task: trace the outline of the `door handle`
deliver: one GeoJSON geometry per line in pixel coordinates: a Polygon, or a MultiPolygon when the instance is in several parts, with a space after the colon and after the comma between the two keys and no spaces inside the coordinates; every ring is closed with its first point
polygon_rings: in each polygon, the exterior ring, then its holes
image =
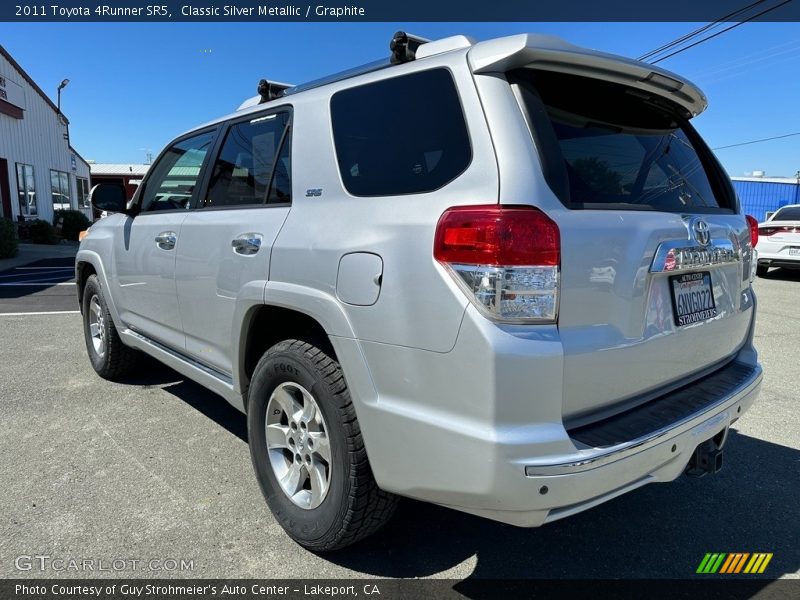
{"type": "Polygon", "coordinates": [[[257,233],[245,233],[233,239],[231,243],[234,252],[241,255],[247,256],[251,256],[257,253],[260,249],[264,235],[257,233]]]}
{"type": "Polygon", "coordinates": [[[160,249],[167,250],[171,250],[175,247],[177,240],[177,233],[170,231],[162,232],[155,236],[155,241],[157,245],[160,249]]]}

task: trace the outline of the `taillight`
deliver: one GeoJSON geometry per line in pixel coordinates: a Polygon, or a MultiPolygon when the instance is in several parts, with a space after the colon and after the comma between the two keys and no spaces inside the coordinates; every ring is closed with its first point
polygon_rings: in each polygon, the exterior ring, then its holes
{"type": "Polygon", "coordinates": [[[746,219],[749,227],[750,233],[750,237],[751,247],[755,248],[758,241],[759,233],[758,221],[754,217],[750,215],[746,215],[746,219]]]}
{"type": "Polygon", "coordinates": [[[784,226],[774,226],[772,227],[763,227],[759,229],[759,237],[768,237],[776,234],[783,233],[797,233],[800,229],[796,227],[784,226]]]}
{"type": "Polygon", "coordinates": [[[560,236],[557,224],[539,210],[529,206],[503,206],[489,205],[453,207],[447,210],[438,221],[434,242],[434,258],[445,266],[481,312],[488,317],[498,321],[515,322],[555,322],[557,316],[560,256],[560,236]]]}

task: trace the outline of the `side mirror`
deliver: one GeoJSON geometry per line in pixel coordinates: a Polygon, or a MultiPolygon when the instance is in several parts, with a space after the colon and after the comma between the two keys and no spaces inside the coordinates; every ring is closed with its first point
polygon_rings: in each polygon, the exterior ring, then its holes
{"type": "Polygon", "coordinates": [[[94,186],[90,192],[90,201],[93,207],[98,210],[113,213],[127,213],[127,195],[124,185],[113,183],[102,183],[94,186]]]}

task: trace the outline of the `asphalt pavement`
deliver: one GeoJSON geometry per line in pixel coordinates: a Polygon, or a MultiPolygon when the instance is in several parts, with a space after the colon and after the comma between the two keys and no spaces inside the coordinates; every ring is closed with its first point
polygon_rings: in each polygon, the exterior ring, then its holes
{"type": "Polygon", "coordinates": [[[774,552],[765,576],[797,578],[800,567],[800,412],[798,408],[800,337],[800,272],[775,270],[754,284],[759,300],[757,342],[766,374],[760,401],[735,425],[725,450],[725,466],[718,475],[646,486],[582,514],[535,529],[520,529],[418,502],[404,501],[395,518],[383,531],[353,548],[320,557],[294,544],[270,516],[251,471],[244,417],[215,395],[154,361],[146,360],[137,375],[117,384],[102,380],[93,373],[86,356],[79,313],[18,314],[77,310],[71,273],[56,262],[3,272],[1,282],[27,285],[0,285],[0,332],[0,483],[0,577],[163,576],[240,578],[361,577],[512,578],[691,578],[706,552],[774,552]],[[60,559],[146,560],[119,572],[54,572],[52,568],[19,571],[19,558],[38,554],[60,559]],[[150,570],[146,561],[154,559],[156,566],[184,562],[184,568],[150,570]]]}
{"type": "Polygon", "coordinates": [[[25,313],[63,311],[77,311],[78,307],[75,286],[73,257],[61,257],[40,259],[20,266],[16,266],[0,271],[0,313],[25,313]]]}

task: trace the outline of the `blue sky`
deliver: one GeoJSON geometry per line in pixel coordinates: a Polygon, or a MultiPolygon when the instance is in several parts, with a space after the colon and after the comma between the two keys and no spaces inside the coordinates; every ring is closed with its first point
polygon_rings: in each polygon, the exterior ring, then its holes
{"type": "MultiPolygon", "coordinates": [[[[4,23],[0,41],[46,92],[55,97],[55,88],[64,77],[72,81],[62,93],[62,108],[71,121],[72,143],[85,158],[103,162],[144,162],[147,151],[157,154],[172,137],[205,121],[234,110],[243,99],[253,95],[259,78],[299,83],[385,56],[391,34],[400,28],[432,39],[461,32],[483,39],[527,31],[556,34],[573,43],[632,57],[636,57],[698,27],[692,23],[369,23],[253,23],[155,23],[60,23],[50,24],[4,23]]],[[[694,80],[706,92],[711,105],[694,123],[712,147],[800,131],[800,23],[749,23],[659,64],[694,80]]],[[[769,175],[793,176],[800,168],[800,135],[781,140],[722,150],[716,153],[732,176],[763,169],[769,175]]]]}

